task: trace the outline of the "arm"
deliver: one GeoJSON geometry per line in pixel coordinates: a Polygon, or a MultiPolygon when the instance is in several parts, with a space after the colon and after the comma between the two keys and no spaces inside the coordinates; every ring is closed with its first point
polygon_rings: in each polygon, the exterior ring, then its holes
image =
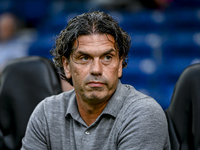
{"type": "Polygon", "coordinates": [[[118,149],[121,150],[128,150],[126,149],[136,150],[140,149],[141,150],[159,150],[166,149],[166,150],[170,149],[168,141],[169,141],[167,123],[165,115],[161,107],[153,100],[148,98],[149,99],[139,100],[129,106],[125,114],[123,123],[122,123],[120,135],[118,141],[118,149]]]}
{"type": "Polygon", "coordinates": [[[47,141],[46,136],[47,126],[44,112],[44,108],[43,103],[40,103],[36,108],[32,114],[28,123],[26,131],[25,136],[22,140],[22,146],[21,150],[27,150],[25,149],[32,150],[43,150],[48,149],[47,146],[47,141]]]}

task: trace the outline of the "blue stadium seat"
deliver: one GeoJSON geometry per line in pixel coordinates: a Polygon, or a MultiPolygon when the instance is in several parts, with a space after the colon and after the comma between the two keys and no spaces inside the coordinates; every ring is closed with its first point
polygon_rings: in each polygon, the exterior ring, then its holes
{"type": "Polygon", "coordinates": [[[146,38],[147,34],[135,33],[133,34],[131,34],[131,46],[129,54],[131,56],[147,57],[152,57],[153,55],[153,48],[149,45],[148,44],[146,40],[146,38]]]}
{"type": "Polygon", "coordinates": [[[186,9],[182,8],[177,9],[168,11],[165,12],[165,19],[166,19],[165,23],[167,24],[168,28],[168,30],[176,32],[177,31],[194,31],[199,30],[200,22],[199,8],[195,8],[191,7],[186,9]]]}
{"type": "Polygon", "coordinates": [[[49,3],[50,0],[16,0],[18,1],[13,0],[13,11],[14,11],[16,15],[18,15],[26,22],[28,26],[34,27],[40,23],[45,16],[46,18],[47,12],[47,10],[49,3]]]}
{"type": "Polygon", "coordinates": [[[165,13],[164,13],[160,11],[149,10],[145,10],[143,11],[127,13],[122,13],[124,18],[120,23],[121,27],[126,29],[126,31],[144,31],[155,32],[159,32],[166,28],[167,26],[165,24],[165,13]]]}
{"type": "Polygon", "coordinates": [[[51,60],[52,57],[50,53],[50,51],[55,43],[54,39],[53,34],[48,34],[50,35],[45,35],[41,36],[34,42],[33,43],[30,47],[28,51],[28,55],[31,56],[39,56],[47,58],[50,58],[51,60]]]}
{"type": "Polygon", "coordinates": [[[167,59],[173,56],[174,57],[184,56],[185,57],[194,57],[199,55],[200,57],[200,52],[199,50],[200,46],[198,42],[200,42],[200,36],[199,39],[197,34],[197,37],[195,37],[196,33],[194,32],[187,32],[181,31],[183,32],[174,32],[168,33],[164,42],[162,46],[163,51],[163,55],[164,59],[167,59]]]}

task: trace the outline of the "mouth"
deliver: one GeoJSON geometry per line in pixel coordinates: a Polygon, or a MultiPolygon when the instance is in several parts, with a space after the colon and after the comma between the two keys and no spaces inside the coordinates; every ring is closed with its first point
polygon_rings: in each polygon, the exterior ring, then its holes
{"type": "Polygon", "coordinates": [[[97,87],[101,87],[106,84],[102,82],[92,81],[86,84],[92,87],[99,88],[97,87]]]}

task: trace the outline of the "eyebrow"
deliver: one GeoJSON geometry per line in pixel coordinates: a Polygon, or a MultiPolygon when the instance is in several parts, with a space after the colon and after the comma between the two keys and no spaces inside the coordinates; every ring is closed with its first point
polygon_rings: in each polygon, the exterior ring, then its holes
{"type": "Polygon", "coordinates": [[[111,49],[103,53],[103,55],[109,54],[110,53],[114,51],[117,52],[117,50],[112,48],[111,49]]]}
{"type": "MultiPolygon", "coordinates": [[[[110,53],[114,51],[118,52],[115,50],[117,49],[110,48],[112,49],[110,49],[102,54],[102,56],[110,53]]],[[[77,54],[90,55],[90,54],[81,50],[78,50],[77,54]]]]}

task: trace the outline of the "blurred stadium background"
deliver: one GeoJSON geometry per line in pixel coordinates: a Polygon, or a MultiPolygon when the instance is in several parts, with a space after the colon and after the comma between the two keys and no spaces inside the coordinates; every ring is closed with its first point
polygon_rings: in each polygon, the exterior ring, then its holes
{"type": "Polygon", "coordinates": [[[165,109],[169,106],[172,94],[176,81],[183,70],[189,65],[200,62],[200,0],[175,0],[167,7],[160,9],[154,7],[143,6],[138,5],[136,0],[128,1],[123,1],[127,4],[117,4],[117,0],[109,3],[105,1],[79,0],[0,0],[0,13],[11,12],[20,18],[23,22],[25,31],[29,31],[32,37],[28,51],[28,56],[37,55],[52,58],[49,51],[54,44],[54,39],[59,32],[67,25],[68,20],[81,13],[88,12],[92,7],[92,10],[100,10],[105,11],[115,18],[119,23],[122,28],[130,34],[132,41],[132,45],[130,50],[128,67],[124,69],[123,73],[122,82],[133,85],[136,89],[145,93],[156,99],[161,106],[165,109]]]}

